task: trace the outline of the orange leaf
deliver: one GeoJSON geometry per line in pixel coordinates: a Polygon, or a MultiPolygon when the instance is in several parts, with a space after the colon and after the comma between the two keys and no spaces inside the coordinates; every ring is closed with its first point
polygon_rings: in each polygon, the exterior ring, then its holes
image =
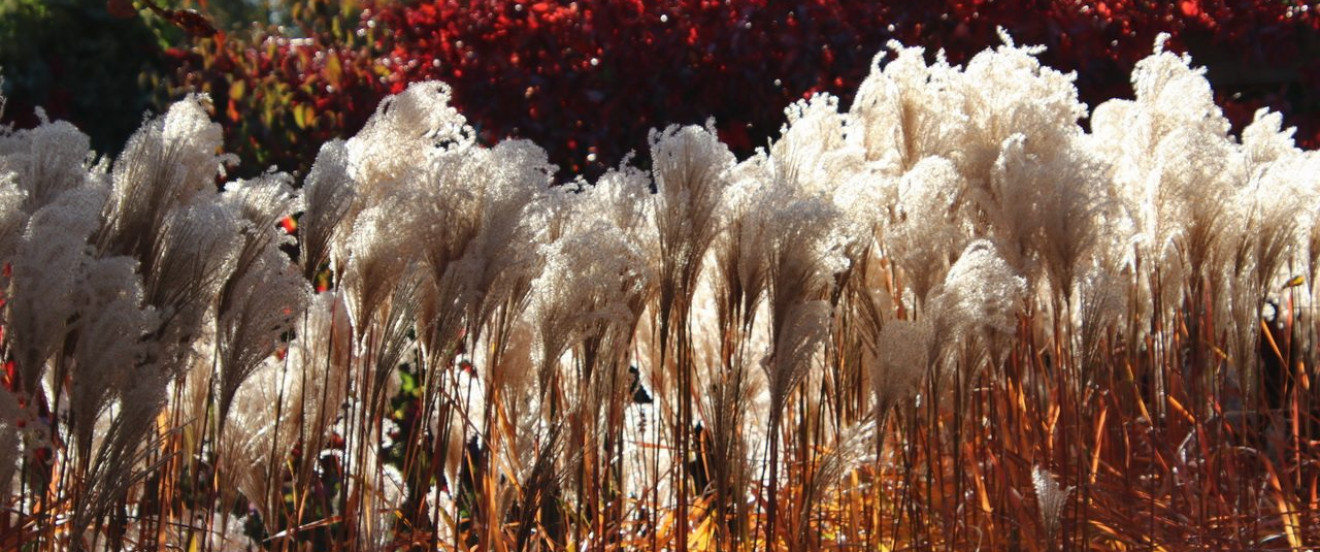
{"type": "Polygon", "coordinates": [[[1097,421],[1094,441],[1096,441],[1092,455],[1090,470],[1090,483],[1094,485],[1097,472],[1104,439],[1104,430],[1108,412],[1108,403],[1104,402],[1097,421]]]}
{"type": "Polygon", "coordinates": [[[1167,396],[1167,402],[1173,409],[1173,410],[1181,415],[1186,419],[1188,423],[1195,424],[1196,420],[1194,416],[1188,411],[1185,408],[1177,399],[1172,396],[1167,396]]]}

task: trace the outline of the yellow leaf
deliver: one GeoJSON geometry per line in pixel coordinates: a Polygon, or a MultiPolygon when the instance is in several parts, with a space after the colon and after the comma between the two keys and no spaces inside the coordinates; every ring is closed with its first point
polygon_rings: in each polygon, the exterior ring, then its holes
{"type": "Polygon", "coordinates": [[[331,85],[339,86],[343,70],[337,54],[331,53],[327,56],[328,60],[325,68],[327,77],[331,85]]]}
{"type": "Polygon", "coordinates": [[[1276,505],[1279,511],[1284,527],[1285,535],[1291,548],[1301,550],[1303,545],[1301,537],[1298,531],[1300,523],[1295,512],[1288,503],[1286,498],[1281,494],[1277,494],[1275,498],[1276,505]]]}
{"type": "Polygon", "coordinates": [[[245,81],[241,80],[236,80],[230,85],[229,94],[230,99],[237,101],[242,99],[246,91],[245,81]]]}
{"type": "Polygon", "coordinates": [[[696,550],[708,550],[712,549],[713,534],[715,529],[712,522],[716,516],[708,516],[703,520],[699,526],[694,529],[688,537],[689,546],[696,550]]]}

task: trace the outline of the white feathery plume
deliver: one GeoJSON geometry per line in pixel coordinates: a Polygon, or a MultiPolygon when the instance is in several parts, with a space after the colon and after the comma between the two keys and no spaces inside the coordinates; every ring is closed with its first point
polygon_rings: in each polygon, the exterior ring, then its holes
{"type": "MultiPolygon", "coordinates": [[[[1242,148],[1249,178],[1227,204],[1217,258],[1225,292],[1216,295],[1216,310],[1231,313],[1216,330],[1223,330],[1231,321],[1236,341],[1230,344],[1230,356],[1239,367],[1253,371],[1260,361],[1257,352],[1263,307],[1268,296],[1291,279],[1290,267],[1309,266],[1316,253],[1308,251],[1314,231],[1316,208],[1320,206],[1320,157],[1311,152],[1303,153],[1292,146],[1291,131],[1279,131],[1280,122],[1262,110],[1257,112],[1257,121],[1244,130],[1242,148]]],[[[1245,373],[1241,378],[1248,392],[1253,390],[1257,378],[1245,373]]]]}
{"type": "Polygon", "coordinates": [[[0,138],[0,172],[14,171],[18,177],[18,184],[26,194],[23,210],[28,213],[32,213],[51,202],[63,192],[87,185],[93,157],[89,138],[70,123],[64,121],[46,122],[30,130],[21,130],[0,138]]]}
{"type": "Polygon", "coordinates": [[[112,176],[112,191],[97,240],[98,248],[103,253],[132,255],[142,260],[144,274],[155,270],[152,252],[160,246],[152,241],[158,239],[169,215],[178,206],[187,204],[200,193],[214,191],[216,175],[235,157],[216,155],[223,141],[221,127],[208,119],[203,102],[210,101],[204,96],[190,96],[184,100],[173,104],[165,115],[149,121],[133,135],[114,164],[112,176]]]}
{"type": "Polygon", "coordinates": [[[781,411],[792,389],[805,378],[813,363],[813,357],[828,337],[831,312],[829,304],[821,300],[797,303],[788,308],[777,323],[779,327],[772,355],[762,363],[766,370],[771,401],[770,408],[776,411],[781,411]]]}
{"type": "Polygon", "coordinates": [[[308,306],[296,327],[296,335],[289,344],[285,362],[273,357],[266,357],[235,395],[228,422],[227,439],[222,445],[227,468],[239,490],[255,504],[263,519],[273,519],[283,502],[284,471],[288,470],[297,481],[313,477],[319,454],[303,454],[300,463],[288,466],[290,451],[299,448],[305,451],[321,451],[344,398],[345,382],[350,370],[351,332],[341,298],[329,293],[321,293],[306,299],[308,306]]]}
{"type": "Polygon", "coordinates": [[[636,240],[652,223],[650,217],[654,214],[647,209],[647,199],[651,182],[649,175],[644,171],[622,163],[617,169],[607,170],[593,185],[583,188],[580,200],[573,203],[580,208],[576,212],[580,214],[603,218],[616,227],[627,232],[636,240]]]}
{"type": "Polygon", "coordinates": [[[861,85],[851,113],[863,130],[860,138],[866,150],[865,158],[884,171],[904,173],[922,159],[934,155],[957,161],[967,131],[968,115],[963,112],[965,103],[959,72],[945,61],[942,54],[932,66],[926,63],[923,48],[905,48],[896,42],[891,42],[888,47],[895,52],[895,58],[881,69],[877,64],[861,85]]]}
{"type": "Polygon", "coordinates": [[[221,445],[227,468],[239,490],[255,504],[264,519],[273,519],[283,500],[284,473],[286,468],[298,482],[313,477],[320,456],[316,453],[303,453],[300,463],[288,466],[290,451],[297,447],[304,451],[322,451],[329,436],[329,430],[339,413],[347,390],[345,379],[349,377],[352,345],[351,329],[342,299],[332,293],[321,293],[307,299],[308,305],[296,328],[296,335],[288,345],[286,361],[280,362],[274,357],[264,358],[235,395],[228,419],[227,438],[221,445]]]}
{"type": "Polygon", "coordinates": [[[162,223],[151,254],[140,266],[145,279],[146,303],[157,309],[161,318],[160,328],[152,335],[161,345],[160,356],[157,360],[175,372],[186,366],[194,341],[202,334],[205,317],[214,309],[217,294],[232,273],[242,244],[233,241],[240,225],[233,214],[212,195],[169,213],[162,223]]]}
{"type": "Polygon", "coordinates": [[[1065,74],[1040,64],[1037,55],[1044,51],[1043,47],[1017,46],[1003,28],[998,31],[1003,45],[992,50],[984,50],[973,57],[955,81],[964,99],[962,110],[968,118],[967,141],[959,146],[966,161],[959,166],[969,178],[978,179],[987,175],[996,158],[1001,145],[1016,133],[1027,137],[1027,154],[1040,155],[1051,150],[1069,136],[1078,132],[1077,122],[1086,114],[1086,106],[1078,100],[1074,74],[1065,74]]]}
{"type": "Polygon", "coordinates": [[[1201,132],[1193,127],[1179,127],[1158,143],[1154,152],[1159,161],[1156,167],[1160,187],[1157,202],[1160,216],[1176,222],[1168,239],[1178,247],[1180,256],[1193,277],[1203,276],[1215,254],[1225,230],[1222,220],[1230,206],[1228,201],[1248,179],[1243,157],[1229,139],[1201,132]]]}
{"type": "Polygon", "coordinates": [[[380,408],[384,403],[384,399],[396,393],[399,382],[398,367],[405,359],[409,358],[416,344],[412,334],[420,302],[418,298],[424,285],[420,269],[414,264],[407,264],[392,290],[388,301],[370,322],[375,340],[370,349],[374,354],[374,358],[369,359],[374,369],[370,398],[372,408],[380,408]]]}
{"type": "Polygon", "coordinates": [[[78,286],[77,299],[79,316],[76,325],[77,338],[72,353],[70,381],[71,424],[77,456],[83,461],[88,460],[98,419],[111,407],[111,403],[140,370],[152,370],[143,363],[153,352],[154,342],[144,338],[158,327],[158,319],[153,309],[144,306],[144,293],[136,260],[126,257],[111,257],[90,262],[78,286]]]}
{"type": "Polygon", "coordinates": [[[1030,143],[1042,139],[1016,133],[1002,143],[986,188],[974,188],[972,196],[989,222],[990,232],[1009,263],[1035,284],[1043,284],[1039,276],[1043,274],[1060,298],[1068,298],[1076,276],[1099,239],[1107,210],[1114,202],[1108,189],[1102,163],[1083,150],[1075,133],[1058,132],[1047,146],[1030,143]]]}
{"type": "Polygon", "coordinates": [[[889,215],[889,207],[896,203],[896,176],[871,168],[853,166],[854,170],[839,173],[836,179],[838,183],[832,195],[833,201],[841,213],[841,233],[844,238],[846,252],[851,266],[856,266],[866,262],[867,254],[872,253],[879,247],[889,215]]]}
{"type": "Polygon", "coordinates": [[[613,326],[630,332],[639,314],[637,298],[646,288],[650,279],[645,257],[620,229],[600,220],[596,226],[579,229],[541,248],[545,261],[544,271],[531,283],[529,318],[538,323],[543,349],[538,355],[541,362],[552,363],[573,343],[593,335],[605,335],[613,326]]]}
{"type": "MultiPolygon", "coordinates": [[[[989,172],[987,186],[972,189],[971,197],[989,220],[989,232],[1009,265],[1024,275],[1034,276],[1037,260],[1030,249],[1035,227],[1037,213],[1032,212],[1042,194],[1040,183],[1031,177],[1045,170],[1026,151],[1026,135],[1018,133],[1006,138],[998,147],[998,156],[989,172]]],[[[1051,173],[1044,178],[1054,178],[1051,173]]]]}
{"type": "Polygon", "coordinates": [[[1111,100],[1098,106],[1092,116],[1092,134],[1086,146],[1109,164],[1116,191],[1133,223],[1135,237],[1151,270],[1169,270],[1173,255],[1178,253],[1189,269],[1198,270],[1205,264],[1219,234],[1216,223],[1224,208],[1222,202],[1245,178],[1241,158],[1228,136],[1229,124],[1213,101],[1213,94],[1201,68],[1192,69],[1190,58],[1165,51],[1163,47],[1167,34],[1156,39],[1154,54],[1139,62],[1132,73],[1136,100],[1111,100]]]}
{"type": "Polygon", "coordinates": [[[332,293],[319,293],[307,298],[307,307],[295,329],[296,333],[288,348],[289,370],[294,371],[295,386],[288,395],[302,398],[289,403],[301,405],[302,412],[295,410],[288,415],[302,422],[290,425],[303,428],[300,439],[314,443],[326,436],[324,432],[333,420],[342,402],[345,390],[344,379],[349,376],[353,342],[352,329],[342,296],[332,293]]]}
{"type": "MultiPolygon", "coordinates": [[[[457,347],[469,307],[474,301],[484,258],[476,255],[473,245],[482,232],[484,207],[492,174],[497,173],[490,151],[481,147],[443,154],[430,161],[418,191],[418,197],[406,213],[406,225],[417,237],[419,258],[426,270],[428,284],[422,295],[418,334],[429,365],[443,365],[447,354],[457,347]]],[[[507,214],[515,224],[519,217],[516,211],[507,214]]]]}
{"type": "Polygon", "coordinates": [[[720,211],[720,225],[724,229],[713,246],[714,270],[712,276],[719,328],[737,329],[736,335],[746,334],[754,322],[759,305],[766,294],[768,273],[766,245],[770,230],[767,226],[768,211],[762,208],[762,195],[772,179],[768,157],[763,151],[736,166],[730,173],[730,185],[726,188],[720,211]]]}
{"type": "Polygon", "coordinates": [[[978,240],[969,244],[957,261],[949,270],[938,296],[933,330],[935,335],[948,335],[969,344],[974,340],[985,346],[993,346],[1016,333],[1017,315],[1026,295],[1026,281],[1007,264],[990,241],[978,240]]]}
{"type": "Polygon", "coordinates": [[[930,157],[920,161],[897,182],[897,201],[891,209],[884,236],[885,253],[903,272],[906,282],[919,302],[924,305],[930,298],[931,291],[941,282],[957,251],[961,251],[970,239],[971,231],[963,223],[959,211],[962,200],[958,191],[964,187],[962,179],[951,162],[940,157],[930,157]]]}
{"type": "Polygon", "coordinates": [[[70,528],[73,538],[80,539],[92,522],[106,516],[117,502],[125,500],[131,486],[149,473],[150,467],[144,457],[153,447],[157,417],[166,400],[166,388],[173,374],[159,366],[148,364],[137,368],[117,391],[117,396],[111,418],[104,431],[98,430],[95,435],[95,449],[81,499],[75,503],[70,528]]]}
{"type": "Polygon", "coordinates": [[[449,105],[451,94],[450,86],[437,81],[411,83],[404,92],[384,98],[378,105],[375,112],[362,129],[345,144],[348,171],[368,205],[393,195],[411,184],[409,178],[424,167],[429,158],[473,147],[475,133],[458,110],[449,105]]]}
{"type": "Polygon", "coordinates": [[[217,155],[224,143],[222,126],[210,120],[208,113],[209,95],[190,95],[184,99],[173,103],[160,122],[160,139],[167,148],[177,150],[177,156],[172,158],[183,171],[180,189],[175,190],[179,201],[186,202],[193,194],[210,190],[217,172],[223,174],[225,164],[238,161],[235,155],[217,155]]]}
{"type": "MultiPolygon", "coordinates": [[[[221,203],[230,211],[234,213],[239,224],[238,234],[242,242],[235,264],[234,272],[238,275],[245,274],[251,265],[268,250],[295,243],[294,239],[277,226],[280,221],[302,209],[302,196],[292,188],[292,178],[284,173],[268,173],[258,178],[227,183],[220,197],[221,203]]],[[[222,293],[222,311],[228,298],[222,293]]]]}
{"type": "Polygon", "coordinates": [[[1270,162],[1295,157],[1304,153],[1295,144],[1296,127],[1283,128],[1283,115],[1265,108],[1260,108],[1254,113],[1253,120],[1241,131],[1241,144],[1249,163],[1256,167],[1270,162]]]}
{"type": "Polygon", "coordinates": [[[225,426],[233,399],[239,388],[257,368],[281,346],[281,341],[301,316],[309,292],[308,285],[297,269],[277,247],[267,247],[230,283],[231,301],[218,314],[217,329],[217,365],[219,369],[217,401],[220,428],[225,426]]]}
{"type": "Polygon", "coordinates": [[[719,141],[713,128],[670,126],[662,132],[652,131],[649,140],[654,167],[653,172],[657,192],[653,197],[654,220],[657,231],[656,259],[661,309],[666,310],[677,302],[681,304],[689,303],[707,250],[719,231],[719,207],[728,184],[727,171],[734,166],[734,155],[719,141]]]}
{"type": "Polygon", "coordinates": [[[811,194],[820,194],[832,197],[837,189],[865,165],[865,150],[853,144],[849,136],[862,130],[855,129],[850,113],[839,113],[838,98],[822,93],[789,105],[785,110],[787,122],[781,129],[781,137],[768,148],[771,159],[794,161],[792,182],[799,190],[811,194]]]}
{"type": "Polygon", "coordinates": [[[5,327],[24,390],[29,396],[37,390],[48,359],[57,352],[67,333],[69,321],[78,313],[77,297],[81,276],[93,260],[88,238],[96,228],[97,216],[107,196],[103,190],[80,188],[64,192],[53,201],[33,214],[16,254],[11,262],[12,273],[5,327]]]}
{"type": "Polygon", "coordinates": [[[1192,68],[1190,56],[1171,53],[1163,48],[1170,35],[1162,33],[1156,37],[1152,55],[1138,62],[1134,68],[1131,77],[1138,103],[1149,106],[1152,119],[1152,137],[1161,137],[1176,127],[1191,127],[1207,134],[1223,136],[1228,134],[1230,124],[1215,102],[1212,88],[1205,77],[1205,68],[1192,68]]]}
{"type": "Polygon", "coordinates": [[[354,329],[356,347],[361,347],[377,311],[383,307],[404,274],[404,269],[418,246],[417,239],[397,230],[398,220],[404,208],[402,201],[391,201],[366,208],[355,218],[350,232],[344,235],[334,248],[335,264],[342,269],[339,286],[347,298],[348,313],[354,329]]]}
{"type": "Polygon", "coordinates": [[[861,262],[864,254],[873,245],[877,225],[881,220],[883,208],[879,200],[884,198],[886,189],[875,181],[877,177],[884,178],[884,173],[868,166],[866,159],[867,152],[853,136],[866,132],[849,113],[839,113],[837,98],[826,94],[816,94],[809,99],[794,103],[785,110],[787,122],[781,130],[782,137],[769,148],[769,155],[781,179],[777,185],[789,185],[799,193],[830,198],[838,210],[834,237],[849,265],[861,262]]]}
{"type": "Polygon", "coordinates": [[[1078,139],[1070,139],[1058,149],[1057,155],[1033,169],[1031,183],[1042,184],[1035,208],[1036,229],[1032,235],[1032,244],[1053,287],[1067,298],[1080,277],[1097,254],[1104,254],[1103,248],[1106,240],[1131,241],[1121,226],[1113,223],[1119,206],[1106,175],[1107,171],[1102,161],[1087,152],[1078,139]],[[1053,179],[1044,176],[1051,172],[1055,173],[1053,179]]]}
{"type": "Polygon", "coordinates": [[[1122,272],[1121,261],[1102,258],[1091,264],[1079,278],[1076,287],[1077,305],[1073,312],[1072,325],[1078,329],[1077,342],[1083,367],[1097,366],[1096,360],[1102,352],[1100,346],[1108,330],[1114,330],[1117,335],[1130,335],[1126,309],[1132,288],[1128,283],[1131,274],[1122,272]]]}
{"type": "Polygon", "coordinates": [[[797,170],[803,164],[795,151],[787,150],[782,158],[771,158],[769,187],[761,194],[759,209],[765,213],[765,247],[770,324],[773,352],[767,366],[772,408],[779,408],[795,386],[806,377],[811,364],[811,357],[829,332],[829,319],[832,308],[828,302],[835,275],[847,269],[849,260],[843,253],[843,240],[838,230],[841,225],[841,213],[829,198],[800,189],[797,170]]]}
{"type": "Polygon", "coordinates": [[[902,90],[898,82],[881,68],[885,54],[882,50],[873,59],[870,73],[857,88],[849,113],[860,131],[849,133],[848,138],[865,151],[865,162],[883,172],[896,173],[902,172],[906,153],[906,135],[904,106],[901,98],[902,90]]]}
{"type": "Polygon", "coordinates": [[[479,331],[484,320],[535,275],[535,232],[531,221],[537,219],[537,203],[548,189],[553,170],[542,149],[526,141],[506,141],[491,149],[475,148],[438,155],[427,165],[419,195],[411,207],[408,224],[421,244],[419,253],[430,278],[430,306],[422,311],[423,339],[437,354],[451,347],[465,316],[471,329],[479,331]]]}
{"type": "Polygon", "coordinates": [[[348,153],[343,140],[332,140],[322,146],[303,186],[304,212],[298,221],[300,256],[304,277],[312,281],[322,266],[330,261],[332,243],[342,231],[356,195],[348,169],[348,153]]]}
{"type": "Polygon", "coordinates": [[[528,140],[507,140],[490,149],[492,165],[501,168],[484,188],[487,197],[481,208],[482,229],[479,235],[468,248],[468,261],[474,261],[476,279],[471,289],[475,291],[467,307],[469,320],[478,331],[490,321],[496,312],[510,305],[524,305],[530,282],[540,272],[540,261],[535,245],[543,239],[534,225],[543,218],[544,199],[553,180],[555,166],[550,164],[545,151],[528,140]]]}
{"type": "Polygon", "coordinates": [[[870,361],[872,389],[876,403],[876,420],[882,420],[889,410],[914,392],[921,379],[927,372],[930,366],[933,341],[930,324],[925,321],[891,320],[886,322],[875,341],[874,359],[870,361]]]}
{"type": "Polygon", "coordinates": [[[0,168],[0,259],[7,259],[11,258],[18,244],[29,214],[22,210],[22,206],[26,199],[26,193],[17,185],[18,175],[13,172],[5,172],[0,168]]]}
{"type": "Polygon", "coordinates": [[[1073,488],[1071,487],[1064,489],[1054,479],[1051,473],[1044,467],[1038,465],[1033,467],[1032,476],[1041,521],[1045,531],[1047,540],[1052,544],[1061,524],[1062,515],[1073,488]]]}
{"type": "Polygon", "coordinates": [[[1318,219],[1317,210],[1320,206],[1320,153],[1302,151],[1293,146],[1292,135],[1295,129],[1280,130],[1281,122],[1279,115],[1262,110],[1257,111],[1255,121],[1243,131],[1242,147],[1246,160],[1248,179],[1230,204],[1233,209],[1243,211],[1249,222],[1240,228],[1240,233],[1246,240],[1252,262],[1236,269],[1251,268],[1251,276],[1262,292],[1273,288],[1276,278],[1292,276],[1284,273],[1285,265],[1294,260],[1314,264],[1309,260],[1320,251],[1310,251],[1308,240],[1318,219]]]}

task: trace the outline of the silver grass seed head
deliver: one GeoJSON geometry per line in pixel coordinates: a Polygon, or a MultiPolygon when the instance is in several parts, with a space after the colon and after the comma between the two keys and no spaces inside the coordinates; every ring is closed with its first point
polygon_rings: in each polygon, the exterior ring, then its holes
{"type": "MultiPolygon", "coordinates": [[[[700,268],[707,249],[718,232],[719,210],[728,182],[728,171],[735,165],[736,159],[726,145],[719,141],[712,122],[706,127],[673,125],[662,131],[652,131],[648,137],[653,161],[653,176],[657,192],[653,197],[654,219],[658,233],[657,265],[662,287],[677,288],[682,284],[691,284],[700,268]]],[[[691,290],[686,290],[686,297],[690,298],[691,290]]]]}
{"type": "Polygon", "coordinates": [[[1033,466],[1032,479],[1042,523],[1044,527],[1048,538],[1052,541],[1060,526],[1063,512],[1073,488],[1062,488],[1049,471],[1041,465],[1033,466]]]}
{"type": "Polygon", "coordinates": [[[95,229],[99,212],[107,197],[104,190],[78,188],[60,194],[56,199],[33,214],[11,263],[10,299],[7,310],[6,332],[12,345],[24,389],[30,392],[35,390],[46,363],[69,330],[68,324],[77,312],[78,286],[93,259],[93,251],[87,240],[95,229]]]}
{"type": "Polygon", "coordinates": [[[788,308],[782,321],[776,321],[780,329],[775,341],[772,354],[762,362],[767,374],[772,409],[781,409],[790,392],[806,377],[812,366],[814,356],[830,334],[831,307],[826,301],[817,300],[798,303],[788,308]]]}
{"type": "Polygon", "coordinates": [[[918,384],[929,368],[932,335],[929,323],[924,321],[890,320],[884,324],[877,338],[870,375],[877,408],[881,415],[916,390],[918,384]]]}
{"type": "Polygon", "coordinates": [[[24,194],[22,209],[29,214],[54,200],[62,192],[86,185],[93,160],[89,138],[70,123],[62,121],[44,122],[35,128],[6,133],[0,131],[0,175],[9,174],[14,177],[15,183],[24,194]]]}
{"type": "Polygon", "coordinates": [[[336,139],[322,145],[302,189],[304,210],[299,222],[299,235],[304,276],[311,281],[323,265],[331,260],[331,246],[347,226],[346,220],[355,198],[354,183],[348,171],[348,154],[344,141],[336,139]]]}
{"type": "Polygon", "coordinates": [[[890,210],[885,228],[884,241],[886,254],[904,273],[904,278],[921,303],[927,302],[932,291],[942,281],[952,261],[954,252],[962,250],[971,237],[971,230],[965,226],[961,213],[961,191],[967,185],[951,161],[940,157],[928,157],[919,162],[896,182],[896,200],[890,210]]]}
{"type": "Polygon", "coordinates": [[[234,156],[217,154],[223,142],[220,126],[208,119],[204,105],[209,99],[204,96],[190,96],[184,100],[173,104],[165,115],[148,121],[130,139],[114,164],[111,179],[112,190],[97,237],[97,248],[103,254],[130,254],[142,259],[144,272],[149,273],[155,270],[153,254],[162,247],[157,242],[171,213],[198,201],[209,201],[214,195],[216,177],[223,174],[225,165],[236,161],[234,156]]]}
{"type": "Polygon", "coordinates": [[[1297,157],[1303,153],[1295,145],[1296,127],[1283,128],[1283,114],[1262,107],[1254,113],[1252,122],[1243,129],[1241,135],[1241,144],[1251,164],[1258,165],[1281,159],[1297,157]]]}
{"type": "Polygon", "coordinates": [[[1230,124],[1214,102],[1213,93],[1203,67],[1193,68],[1191,58],[1186,55],[1178,55],[1163,49],[1170,36],[1166,33],[1160,33],[1154,43],[1153,54],[1138,62],[1132,71],[1131,78],[1137,102],[1150,111],[1153,117],[1155,135],[1162,135],[1170,128],[1178,126],[1189,126],[1212,135],[1227,136],[1230,124]]]}
{"type": "Polygon", "coordinates": [[[986,240],[977,240],[968,245],[946,276],[940,299],[937,326],[951,329],[956,337],[966,340],[981,338],[994,342],[1000,338],[1015,335],[1017,323],[1017,314],[1026,294],[1026,280],[1017,274],[1000,255],[994,245],[986,240]]]}
{"type": "Polygon", "coordinates": [[[234,303],[220,315],[218,322],[221,413],[226,414],[234,395],[252,373],[281,347],[283,339],[301,317],[308,295],[308,285],[296,268],[278,248],[271,247],[264,250],[249,269],[234,282],[233,291],[234,303]]]}
{"type": "Polygon", "coordinates": [[[412,83],[404,92],[383,99],[361,131],[345,143],[348,170],[368,205],[391,195],[408,184],[409,178],[420,170],[418,158],[425,160],[474,147],[475,132],[460,113],[450,105],[451,91],[448,85],[437,81],[412,83]]]}
{"type": "Polygon", "coordinates": [[[96,260],[89,264],[78,287],[78,305],[77,338],[72,352],[71,375],[71,402],[79,406],[72,411],[75,440],[80,455],[88,453],[97,421],[111,406],[112,400],[128,386],[137,373],[156,352],[156,342],[146,338],[159,326],[159,317],[153,308],[144,304],[144,291],[136,260],[128,257],[112,257],[96,260]]]}

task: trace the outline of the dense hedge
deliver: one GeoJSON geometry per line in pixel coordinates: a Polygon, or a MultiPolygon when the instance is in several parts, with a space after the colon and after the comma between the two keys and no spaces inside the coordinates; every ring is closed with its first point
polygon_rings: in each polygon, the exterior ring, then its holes
{"type": "Polygon", "coordinates": [[[491,1],[474,4],[452,1],[386,3],[370,20],[390,29],[379,44],[388,52],[381,61],[390,69],[391,91],[400,92],[407,83],[434,78],[453,84],[457,102],[490,138],[524,135],[548,147],[552,160],[575,172],[587,165],[590,174],[616,163],[629,150],[643,151],[647,129],[669,123],[698,123],[713,115],[722,138],[743,155],[778,132],[784,106],[818,90],[840,95],[846,103],[878,53],[892,40],[925,47],[931,55],[942,48],[951,62],[963,63],[974,53],[998,44],[1000,26],[1022,43],[1048,46],[1041,60],[1064,71],[1077,71],[1080,98],[1092,107],[1111,97],[1131,97],[1128,75],[1158,32],[1173,34],[1172,48],[1189,51],[1199,63],[1208,64],[1223,106],[1239,129],[1262,104],[1295,116],[1305,140],[1315,140],[1320,107],[1314,94],[1320,69],[1315,17],[1276,1],[1102,2],[1092,8],[1076,2],[948,0],[944,1],[846,2],[835,0],[772,2],[767,0],[634,2],[491,1]]]}
{"type": "MultiPolygon", "coordinates": [[[[453,84],[455,99],[487,143],[516,135],[542,143],[565,176],[577,173],[596,175],[632,151],[644,152],[646,130],[672,123],[700,123],[713,116],[722,139],[743,156],[777,133],[783,107],[817,90],[832,92],[847,101],[876,56],[891,39],[927,48],[929,57],[941,49],[954,64],[999,41],[996,30],[1002,27],[1020,43],[1046,45],[1041,61],[1065,71],[1076,71],[1080,98],[1091,107],[1110,97],[1131,97],[1128,75],[1158,32],[1171,33],[1170,49],[1189,52],[1198,64],[1206,65],[1220,105],[1238,129],[1263,105],[1285,114],[1303,146],[1320,142],[1320,24],[1315,5],[1291,0],[1188,0],[1177,2],[1110,1],[1094,3],[1024,0],[990,2],[979,0],[860,2],[821,0],[770,2],[765,0],[622,2],[404,0],[307,0],[283,3],[286,27],[253,26],[208,38],[177,39],[177,47],[161,49],[134,33],[110,51],[138,60],[164,59],[171,68],[159,88],[158,107],[191,91],[209,92],[226,127],[226,149],[240,155],[243,175],[259,173],[270,167],[306,171],[320,142],[357,131],[384,95],[401,91],[411,82],[437,78],[453,84]]],[[[112,114],[86,109],[68,99],[120,94],[126,78],[151,83],[152,65],[109,65],[62,47],[22,48],[17,38],[0,51],[11,97],[32,101],[9,108],[7,118],[25,126],[35,123],[33,104],[45,104],[53,116],[78,123],[101,145],[123,137],[146,106],[140,98],[126,97],[112,114]],[[112,80],[46,77],[35,94],[26,87],[34,67],[66,68],[62,74],[85,73],[79,64],[109,67],[112,80]]],[[[56,23],[9,18],[8,25],[30,35],[56,23]]],[[[98,0],[59,0],[84,12],[98,0]]]]}

